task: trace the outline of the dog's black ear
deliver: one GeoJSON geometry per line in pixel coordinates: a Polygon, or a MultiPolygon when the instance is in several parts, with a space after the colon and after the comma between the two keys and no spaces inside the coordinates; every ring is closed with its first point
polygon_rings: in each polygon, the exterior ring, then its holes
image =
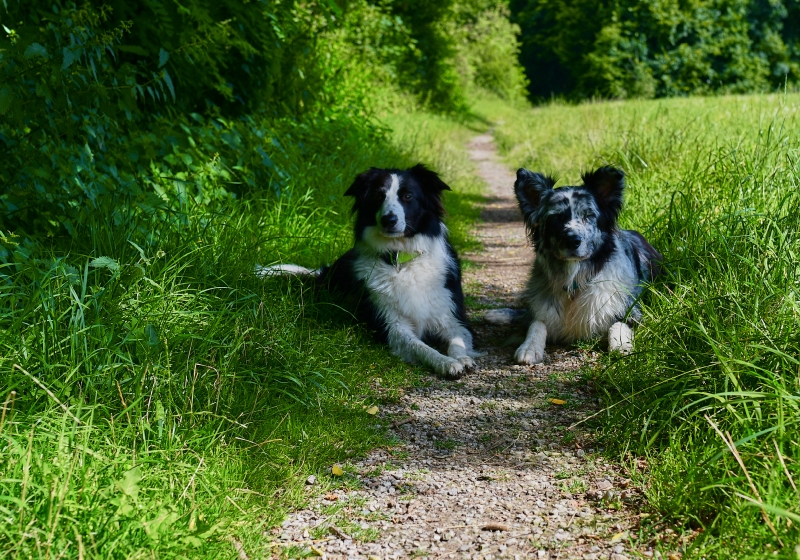
{"type": "Polygon", "coordinates": [[[451,191],[450,187],[443,181],[436,172],[429,170],[423,163],[419,163],[408,171],[417,182],[426,196],[425,206],[432,212],[440,218],[444,216],[445,211],[442,202],[441,195],[444,190],[451,191]]]}
{"type": "Polygon", "coordinates": [[[520,168],[517,172],[517,178],[514,185],[514,188],[521,212],[526,220],[529,216],[535,212],[545,194],[553,190],[556,181],[551,177],[538,173],[532,172],[524,168],[520,168]]]}
{"type": "Polygon", "coordinates": [[[428,169],[423,163],[419,163],[409,170],[412,175],[426,192],[430,192],[436,194],[438,197],[444,190],[451,191],[450,187],[445,183],[442,180],[437,173],[428,169]]]}
{"type": "Polygon", "coordinates": [[[380,186],[385,182],[386,171],[382,169],[372,167],[368,170],[358,175],[350,187],[345,191],[344,195],[354,197],[354,201],[352,211],[355,213],[368,197],[370,191],[373,187],[380,186]]]}
{"type": "Polygon", "coordinates": [[[625,186],[624,172],[617,168],[609,166],[604,166],[592,172],[583,175],[583,180],[586,187],[592,191],[601,209],[610,215],[612,220],[616,220],[622,207],[623,199],[623,193],[625,186]]]}

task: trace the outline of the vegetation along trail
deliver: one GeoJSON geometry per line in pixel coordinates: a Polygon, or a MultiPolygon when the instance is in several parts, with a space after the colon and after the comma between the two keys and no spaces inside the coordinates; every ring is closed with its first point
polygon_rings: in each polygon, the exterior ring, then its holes
{"type": "Polygon", "coordinates": [[[630,551],[629,529],[637,523],[634,507],[641,495],[610,463],[596,453],[591,440],[565,428],[595,411],[597,402],[578,373],[581,367],[597,358],[595,353],[578,349],[550,348],[550,362],[533,366],[513,365],[513,333],[507,328],[479,324],[476,311],[485,306],[513,303],[522,287],[533,258],[511,189],[515,177],[496,159],[493,138],[489,134],[475,137],[468,146],[481,178],[487,183],[489,196],[476,232],[485,248],[469,255],[464,279],[478,346],[488,354],[478,360],[478,368],[457,382],[431,377],[379,413],[398,437],[397,446],[372,452],[348,473],[361,483],[354,487],[345,486],[312,500],[310,506],[288,516],[278,537],[285,548],[313,546],[329,558],[350,557],[404,558],[409,557],[552,558],[629,558],[630,551]]]}
{"type": "Polygon", "coordinates": [[[800,559],[800,1],[702,0],[694,2],[507,0],[292,0],[2,0],[0,15],[0,559],[187,559],[341,557],[661,558],[667,560],[800,559]],[[479,348],[487,352],[475,370],[458,382],[442,380],[393,356],[329,294],[298,278],[257,278],[255,266],[289,262],[315,269],[352,248],[351,200],[343,195],[355,176],[371,167],[408,168],[421,161],[452,187],[444,200],[452,243],[464,258],[464,289],[479,348]],[[607,164],[623,169],[628,180],[620,227],[639,230],[665,257],[665,272],[646,290],[633,353],[612,357],[595,341],[549,349],[549,362],[533,367],[514,366],[515,331],[479,323],[485,308],[515,305],[533,256],[512,198],[513,168],[526,167],[575,184],[582,171],[607,164]]]}

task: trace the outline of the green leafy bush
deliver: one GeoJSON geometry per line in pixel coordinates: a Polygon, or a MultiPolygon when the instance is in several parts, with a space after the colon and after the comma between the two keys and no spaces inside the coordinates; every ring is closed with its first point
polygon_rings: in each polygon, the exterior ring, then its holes
{"type": "MultiPolygon", "coordinates": [[[[350,2],[344,11],[334,2],[299,3],[193,0],[181,3],[171,0],[146,2],[94,1],[80,5],[63,0],[9,0],[0,11],[4,32],[0,38],[0,164],[0,230],[17,232],[27,238],[82,235],[93,214],[105,215],[115,227],[147,227],[138,216],[151,216],[164,223],[185,223],[187,200],[217,212],[233,197],[268,189],[278,199],[302,180],[285,155],[314,158],[314,131],[339,129],[343,135],[377,132],[370,115],[391,105],[422,106],[445,112],[464,110],[467,94],[477,86],[508,97],[519,96],[523,78],[515,61],[515,32],[498,3],[350,2]],[[466,53],[467,64],[457,65],[457,53],[466,53]],[[482,51],[470,46],[479,42],[494,46],[482,51]]],[[[9,252],[0,248],[0,259],[9,260],[9,252]]]]}
{"type": "Polygon", "coordinates": [[[797,84],[800,79],[800,5],[792,0],[766,3],[756,0],[700,0],[687,3],[670,0],[663,2],[647,2],[640,0],[618,0],[608,3],[591,0],[571,0],[564,2],[549,0],[511,0],[513,18],[523,31],[521,60],[531,81],[530,94],[541,99],[554,94],[582,98],[596,96],[619,98],[766,91],[797,84]]]}
{"type": "Polygon", "coordinates": [[[490,92],[503,99],[514,102],[519,102],[525,99],[527,82],[522,69],[518,62],[519,50],[518,36],[520,31],[518,26],[510,22],[508,7],[502,2],[480,0],[482,6],[477,10],[469,4],[455,6],[456,15],[447,25],[448,34],[456,39],[456,59],[457,67],[466,87],[476,87],[490,92]]]}
{"type": "MultiPolygon", "coordinates": [[[[491,82],[460,74],[456,58],[463,37],[446,34],[461,5],[354,0],[341,7],[333,0],[305,2],[266,0],[92,0],[79,4],[63,0],[5,0],[0,6],[0,305],[0,551],[10,557],[131,558],[218,558],[230,556],[232,539],[258,555],[286,507],[297,505],[305,477],[387,441],[359,404],[384,397],[413,382],[413,372],[370,338],[333,299],[292,280],[256,278],[254,265],[288,261],[314,266],[329,262],[352,244],[349,205],[342,195],[354,177],[369,166],[407,166],[422,160],[441,171],[457,192],[447,194],[452,238],[461,247],[476,211],[477,190],[461,148],[473,131],[442,115],[464,108],[469,94],[491,82]],[[407,109],[390,130],[375,114],[398,108],[407,109]]],[[[494,66],[519,72],[510,46],[494,66]]],[[[488,41],[494,30],[513,40],[509,24],[483,32],[488,41]]],[[[463,7],[475,22],[489,6],[463,7]]]]}

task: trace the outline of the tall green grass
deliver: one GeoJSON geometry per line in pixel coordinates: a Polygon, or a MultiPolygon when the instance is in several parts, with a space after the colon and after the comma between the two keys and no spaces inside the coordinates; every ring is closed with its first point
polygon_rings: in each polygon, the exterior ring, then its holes
{"type": "MultiPolygon", "coordinates": [[[[445,199],[457,247],[469,245],[468,225],[477,216],[478,184],[460,169],[470,168],[460,147],[473,132],[466,125],[425,114],[409,114],[393,129],[368,134],[336,128],[318,130],[312,148],[285,149],[281,168],[293,170],[281,192],[266,185],[261,194],[232,200],[213,214],[187,197],[169,220],[123,215],[115,207],[102,208],[76,239],[42,239],[38,248],[7,235],[1,241],[16,259],[0,266],[0,552],[2,558],[207,558],[234,557],[233,539],[253,558],[271,556],[271,528],[279,524],[287,508],[302,506],[308,495],[304,482],[309,473],[320,476],[316,491],[335,484],[326,469],[390,440],[363,407],[397,397],[401,388],[417,382],[417,371],[391,356],[330,297],[295,279],[256,279],[256,263],[293,262],[315,266],[330,262],[352,244],[350,206],[341,196],[355,175],[370,166],[405,166],[421,161],[440,171],[455,191],[445,199]]],[[[164,188],[182,189],[182,181],[165,181],[164,188]]]]}
{"type": "Polygon", "coordinates": [[[652,286],[645,300],[645,319],[636,334],[635,353],[622,359],[609,358],[595,375],[606,399],[598,430],[610,448],[626,457],[647,457],[650,469],[640,473],[650,505],[671,525],[684,529],[686,538],[660,544],[665,551],[679,548],[698,557],[731,558],[796,557],[800,536],[800,444],[800,180],[800,95],[776,95],[597,103],[574,106],[555,104],[531,110],[522,120],[486,103],[482,110],[507,122],[498,131],[508,162],[558,174],[574,182],[580,171],[605,162],[622,166],[628,175],[629,191],[621,224],[642,231],[665,257],[666,274],[652,286]]]}

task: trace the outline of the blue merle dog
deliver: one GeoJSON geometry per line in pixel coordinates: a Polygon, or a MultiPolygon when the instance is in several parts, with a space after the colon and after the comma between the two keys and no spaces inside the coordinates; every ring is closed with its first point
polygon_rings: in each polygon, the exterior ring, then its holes
{"type": "Polygon", "coordinates": [[[518,170],[514,189],[536,256],[524,296],[527,309],[522,313],[508,309],[488,311],[485,320],[495,323],[506,323],[523,315],[531,320],[525,340],[515,353],[516,362],[535,365],[544,359],[546,341],[568,343],[597,336],[607,336],[609,350],[628,354],[632,349],[633,339],[632,326],[642,318],[637,302],[644,284],[659,274],[662,257],[637,231],[618,229],[617,220],[623,203],[624,175],[621,170],[607,166],[583,175],[583,185],[554,189],[555,182],[553,178],[524,169],[518,170]]]}

